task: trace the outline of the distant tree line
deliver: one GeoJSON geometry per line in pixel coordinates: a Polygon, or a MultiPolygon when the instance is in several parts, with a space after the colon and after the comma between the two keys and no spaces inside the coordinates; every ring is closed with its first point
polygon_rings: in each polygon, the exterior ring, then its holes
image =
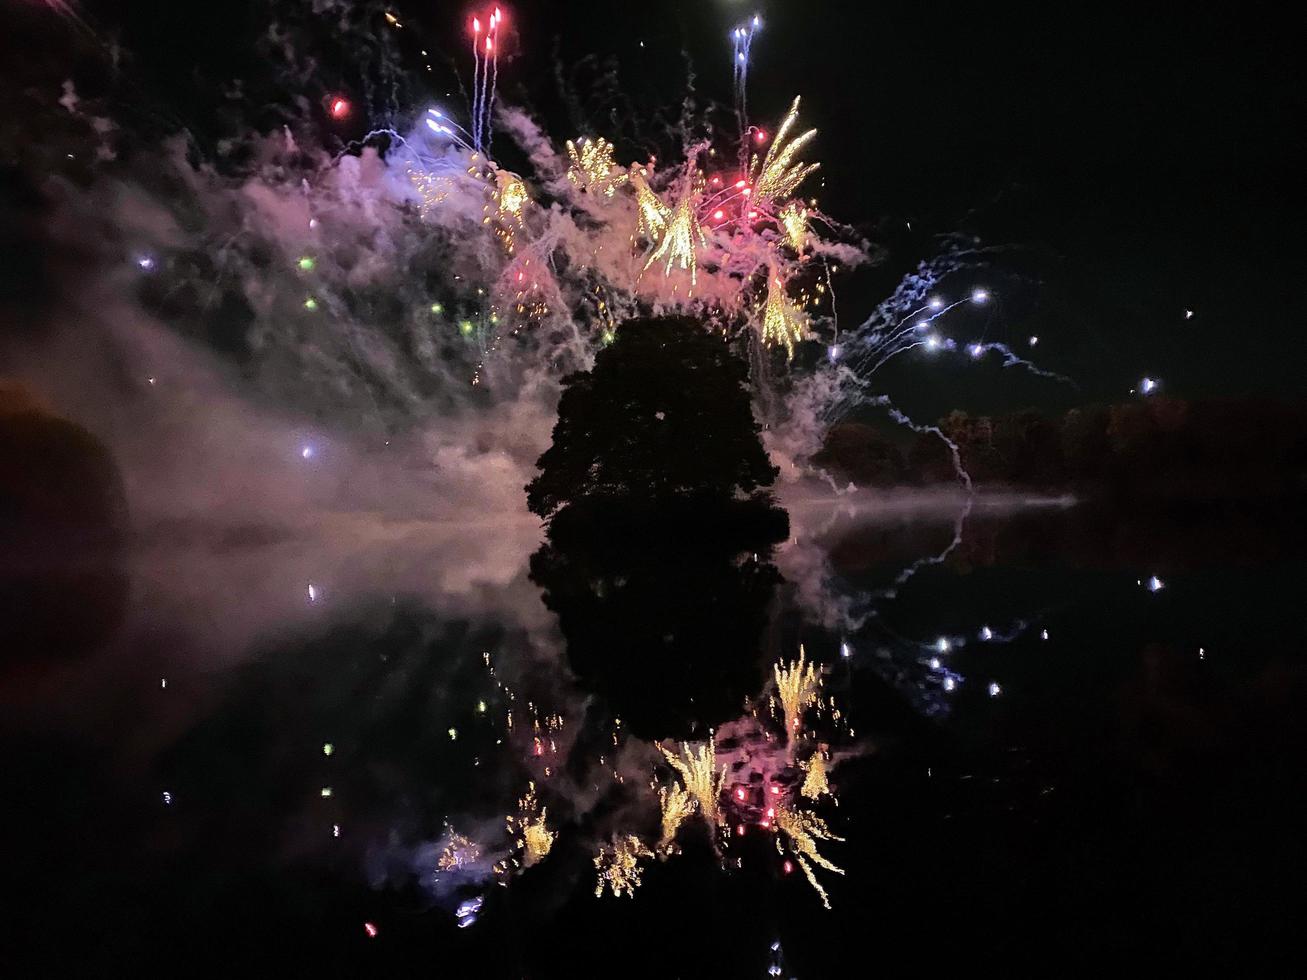
{"type": "MultiPolygon", "coordinates": [[[[1051,489],[1088,486],[1124,492],[1162,492],[1201,495],[1273,495],[1307,490],[1307,408],[1254,399],[1195,401],[1155,397],[1118,404],[1081,407],[1053,417],[1031,410],[985,417],[954,410],[936,424],[958,446],[963,465],[976,484],[1051,489]]],[[[904,439],[898,430],[857,421],[834,425],[813,461],[837,478],[862,486],[883,487],[945,483],[956,479],[950,451],[937,435],[923,432],[904,439]]]]}

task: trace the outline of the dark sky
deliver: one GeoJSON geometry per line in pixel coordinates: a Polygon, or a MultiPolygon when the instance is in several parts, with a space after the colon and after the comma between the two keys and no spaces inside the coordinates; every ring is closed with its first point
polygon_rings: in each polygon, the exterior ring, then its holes
{"type": "MultiPolygon", "coordinates": [[[[689,0],[632,4],[561,1],[506,4],[519,31],[518,57],[500,66],[503,91],[528,98],[562,136],[573,135],[554,83],[558,59],[592,108],[612,101],[596,83],[608,58],[617,66],[618,91],[639,115],[680,98],[690,64],[699,96],[730,102],[730,27],[758,10],[766,24],[754,47],[750,104],[757,121],[777,120],[794,94],[804,95],[804,121],[821,129],[813,155],[823,162],[822,207],[889,249],[885,266],[843,286],[842,316],[859,319],[903,272],[935,250],[937,235],[961,231],[1010,248],[988,283],[998,294],[987,336],[1017,342],[1039,334],[1038,360],[1083,382],[1081,393],[1051,391],[1048,384],[958,362],[898,373],[885,380],[935,410],[952,402],[978,408],[1122,398],[1143,373],[1161,377],[1172,395],[1302,394],[1301,236],[1307,90],[1298,26],[1243,4],[1168,16],[1140,11],[1118,14],[1097,6],[1047,5],[1036,13],[907,2],[689,0]],[[588,55],[599,69],[571,68],[588,55]]],[[[148,125],[221,129],[212,111],[221,81],[240,75],[251,90],[277,94],[251,43],[268,23],[270,4],[255,0],[207,3],[111,0],[84,4],[89,19],[127,52],[124,74],[138,84],[131,110],[148,125]]],[[[392,8],[406,23],[407,93],[416,103],[450,84],[444,55],[463,57],[461,28],[470,5],[396,2],[392,8]],[[435,71],[423,75],[422,48],[430,49],[435,71]]],[[[330,25],[302,21],[318,50],[321,84],[373,95],[374,119],[388,108],[365,79],[376,76],[375,59],[330,25]]],[[[93,88],[98,71],[89,56],[64,39],[23,80],[62,72],[93,88]]],[[[27,30],[68,32],[36,4],[19,2],[27,30]]],[[[621,149],[632,128],[619,109],[612,134],[621,149]]],[[[282,16],[298,4],[280,0],[282,16]]]]}

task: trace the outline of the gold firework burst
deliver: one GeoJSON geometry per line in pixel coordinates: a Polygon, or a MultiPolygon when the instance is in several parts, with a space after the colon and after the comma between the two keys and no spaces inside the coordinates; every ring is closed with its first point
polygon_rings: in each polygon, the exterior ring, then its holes
{"type": "Polygon", "coordinates": [[[788,664],[782,661],[774,665],[773,672],[783,710],[787,739],[792,741],[800,729],[802,712],[817,701],[820,691],[820,680],[816,664],[807,664],[805,650],[801,644],[799,659],[788,664]]]}
{"type": "Polygon", "coordinates": [[[632,835],[614,837],[609,845],[602,845],[593,862],[597,873],[596,897],[602,896],[605,888],[610,889],[615,897],[621,897],[624,893],[631,897],[641,882],[643,870],[640,864],[641,859],[652,856],[639,837],[632,835]]]}
{"type": "Polygon", "coordinates": [[[778,217],[785,232],[787,241],[796,252],[801,252],[806,244],[807,234],[807,210],[797,202],[791,202],[780,211],[778,217]]]}
{"type": "Polygon", "coordinates": [[[633,167],[629,176],[630,183],[636,194],[637,212],[637,235],[652,241],[658,240],[667,226],[672,210],[649,188],[643,168],[633,167]]]}
{"type": "Polygon", "coordinates": [[[845,872],[818,852],[818,841],[830,841],[843,842],[844,838],[835,835],[821,818],[812,812],[779,807],[776,812],[776,823],[778,828],[789,837],[791,848],[807,879],[821,898],[824,906],[829,910],[830,904],[826,891],[818,881],[812,868],[812,864],[841,875],[845,872]]]}
{"type": "Polygon", "coordinates": [[[792,193],[804,179],[819,167],[818,163],[806,164],[794,162],[795,155],[816,135],[816,129],[810,129],[787,143],[786,138],[797,119],[800,100],[797,96],[774,137],[771,145],[756,172],[753,200],[758,204],[779,200],[792,193]]]}
{"type": "Polygon", "coordinates": [[[567,172],[567,179],[575,186],[592,194],[600,194],[611,198],[619,185],[628,179],[628,174],[615,167],[613,160],[614,146],[601,137],[596,139],[584,138],[577,144],[570,140],[565,143],[571,163],[567,172]]]}
{"type": "Polygon", "coordinates": [[[715,742],[711,739],[696,750],[687,743],[682,743],[681,753],[677,754],[660,746],[660,751],[680,776],[686,789],[698,805],[699,811],[710,824],[715,825],[720,822],[719,796],[725,776],[725,766],[719,772],[716,767],[715,742]]]}
{"type": "Polygon", "coordinates": [[[773,273],[769,276],[768,293],[763,312],[762,331],[763,342],[767,344],[778,343],[785,347],[787,358],[792,357],[795,343],[804,339],[806,327],[806,317],[789,298],[778,274],[773,273]]]}
{"type": "Polygon", "coordinates": [[[822,794],[831,795],[828,781],[825,761],[820,752],[813,755],[803,766],[805,773],[805,778],[800,790],[802,795],[810,799],[818,799],[822,794]]]}
{"type": "Polygon", "coordinates": [[[673,851],[677,832],[682,823],[696,810],[696,800],[689,790],[674,785],[660,789],[659,796],[661,815],[661,837],[656,849],[659,854],[668,854],[673,851]]]}
{"type": "Polygon", "coordinates": [[[516,845],[524,851],[524,864],[529,867],[546,857],[551,849],[557,834],[549,830],[546,823],[547,809],[539,807],[534,782],[529,782],[527,794],[518,802],[518,815],[508,817],[509,832],[517,834],[516,845]]]}
{"type": "Polygon", "coordinates": [[[692,190],[687,192],[672,212],[657,248],[649,257],[645,265],[646,270],[655,262],[666,258],[665,274],[670,274],[673,266],[677,265],[681,270],[690,269],[692,283],[696,283],[697,247],[705,242],[705,237],[697,217],[694,204],[696,196],[692,190]]]}
{"type": "Polygon", "coordinates": [[[478,860],[481,855],[481,848],[473,841],[450,828],[450,837],[437,860],[437,867],[442,871],[458,870],[478,860]]]}

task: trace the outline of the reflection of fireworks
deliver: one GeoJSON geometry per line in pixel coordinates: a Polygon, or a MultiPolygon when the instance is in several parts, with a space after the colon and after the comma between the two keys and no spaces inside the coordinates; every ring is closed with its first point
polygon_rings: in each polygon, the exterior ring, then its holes
{"type": "Polygon", "coordinates": [[[546,823],[547,809],[539,806],[534,782],[530,782],[525,796],[519,802],[517,815],[508,817],[509,832],[517,834],[516,845],[524,851],[524,864],[529,867],[546,857],[549,853],[557,836],[555,832],[549,830],[546,823]]]}
{"type": "MultiPolygon", "coordinates": [[[[818,841],[834,841],[841,842],[845,839],[834,835],[822,819],[811,812],[778,807],[775,818],[778,828],[790,838],[790,845],[805,876],[820,896],[825,907],[829,910],[830,904],[826,891],[817,880],[811,863],[843,876],[844,871],[819,853],[817,847],[818,841]]],[[[780,850],[779,840],[777,846],[780,850]]]]}
{"type": "Polygon", "coordinates": [[[694,811],[696,807],[695,798],[691,792],[678,786],[660,788],[659,795],[662,831],[657,851],[664,855],[672,852],[676,835],[680,826],[694,811]]]}
{"type": "Polygon", "coordinates": [[[722,783],[725,777],[725,767],[719,772],[716,767],[716,749],[714,741],[710,741],[694,750],[688,743],[682,743],[682,751],[679,755],[659,746],[663,755],[680,776],[686,789],[694,798],[702,815],[711,825],[720,823],[719,800],[722,783]]]}
{"type": "Polygon", "coordinates": [[[615,837],[609,845],[603,845],[594,859],[594,864],[597,874],[596,897],[601,896],[606,888],[610,889],[615,897],[621,897],[623,893],[631,897],[641,882],[643,870],[639,862],[643,858],[652,856],[639,837],[632,835],[615,837]]]}
{"type": "Polygon", "coordinates": [[[818,700],[820,681],[816,664],[806,664],[806,654],[801,644],[799,660],[790,663],[778,662],[773,669],[779,697],[782,705],[787,739],[792,740],[799,730],[803,711],[818,700]]]}

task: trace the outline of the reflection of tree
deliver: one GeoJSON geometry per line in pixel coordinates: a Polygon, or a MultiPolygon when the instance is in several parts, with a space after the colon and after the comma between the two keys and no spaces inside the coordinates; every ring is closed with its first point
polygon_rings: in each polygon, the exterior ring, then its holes
{"type": "Polygon", "coordinates": [[[627,501],[594,501],[565,508],[552,519],[548,542],[531,558],[532,579],[543,587],[545,604],[558,615],[572,668],[585,683],[605,693],[618,717],[637,735],[653,739],[706,735],[706,727],[738,715],[745,697],[756,693],[764,678],[757,646],[770,598],[781,577],[769,559],[772,546],[789,533],[786,515],[765,503],[686,498],[652,509],[633,508],[627,501]]]}
{"type": "Polygon", "coordinates": [[[764,493],[777,474],[762,445],[746,387],[747,369],[719,337],[687,318],[659,318],[623,323],[613,344],[598,354],[594,368],[566,379],[551,447],[539,458],[540,473],[526,489],[531,509],[549,521],[548,541],[531,560],[532,579],[545,588],[544,603],[559,616],[572,667],[583,680],[606,694],[613,710],[637,735],[655,739],[706,733],[706,727],[737,714],[745,697],[756,692],[762,681],[756,646],[767,606],[780,576],[769,560],[772,546],[788,535],[788,519],[764,493]]]}

